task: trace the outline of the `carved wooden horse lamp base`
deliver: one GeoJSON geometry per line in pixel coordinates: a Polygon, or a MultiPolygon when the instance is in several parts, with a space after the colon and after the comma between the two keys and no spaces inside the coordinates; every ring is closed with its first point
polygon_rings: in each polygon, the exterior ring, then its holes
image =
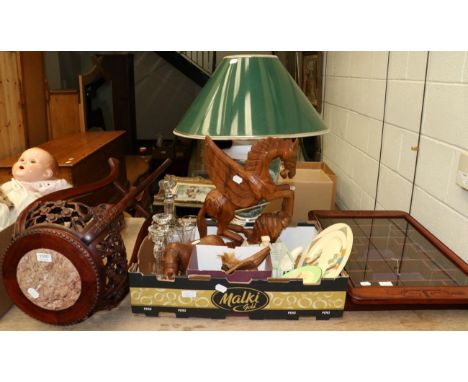
{"type": "Polygon", "coordinates": [[[287,184],[278,185],[273,182],[269,172],[270,161],[279,157],[283,163],[283,169],[280,174],[283,178],[295,176],[297,158],[298,140],[274,138],[270,137],[260,140],[252,146],[244,166],[239,164],[218,148],[210,137],[205,136],[205,166],[210,178],[217,188],[208,194],[202,207],[199,212],[197,222],[201,238],[207,235],[207,230],[205,214],[217,220],[217,234],[227,237],[236,245],[240,245],[244,240],[237,232],[245,233],[250,243],[259,242],[262,235],[268,235],[277,238],[282,229],[288,225],[293,214],[294,198],[294,193],[287,184]],[[253,230],[247,230],[238,225],[230,224],[235,215],[237,209],[252,207],[262,200],[271,201],[279,198],[283,199],[281,211],[260,216],[253,230]]]}

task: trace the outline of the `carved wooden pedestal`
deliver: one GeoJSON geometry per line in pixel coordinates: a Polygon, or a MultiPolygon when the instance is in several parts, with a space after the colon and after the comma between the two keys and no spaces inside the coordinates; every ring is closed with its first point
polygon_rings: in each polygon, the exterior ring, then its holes
{"type": "Polygon", "coordinates": [[[144,192],[160,173],[170,164],[170,160],[166,161],[137,188],[129,192],[115,180],[118,174],[118,161],[114,160],[111,163],[111,174],[104,180],[90,185],[56,192],[38,200],[25,209],[18,219],[15,228],[15,237],[5,253],[3,265],[3,277],[6,289],[15,304],[25,312],[34,318],[47,323],[65,325],[81,321],[92,315],[95,311],[114,307],[124,298],[128,290],[127,255],[120,233],[123,219],[122,210],[133,205],[149,221],[150,215],[137,201],[137,197],[144,192]],[[56,199],[69,199],[108,186],[111,182],[124,197],[116,205],[104,204],[92,207],[82,203],[65,200],[52,201],[56,199]]]}

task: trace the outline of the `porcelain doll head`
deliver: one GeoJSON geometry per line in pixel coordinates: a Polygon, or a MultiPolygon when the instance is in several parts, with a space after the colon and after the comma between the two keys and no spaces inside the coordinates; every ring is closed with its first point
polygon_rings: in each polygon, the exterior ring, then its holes
{"type": "Polygon", "coordinates": [[[32,182],[55,179],[58,174],[58,164],[54,157],[46,151],[38,147],[34,147],[24,151],[21,155],[17,162],[13,165],[12,170],[13,177],[17,180],[23,182],[32,182]]]}

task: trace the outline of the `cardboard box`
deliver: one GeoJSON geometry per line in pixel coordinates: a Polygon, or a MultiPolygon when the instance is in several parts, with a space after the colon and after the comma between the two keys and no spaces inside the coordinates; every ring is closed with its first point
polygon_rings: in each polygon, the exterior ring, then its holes
{"type": "MultiPolygon", "coordinates": [[[[319,284],[311,285],[304,285],[301,279],[287,279],[269,278],[265,280],[253,279],[248,282],[231,281],[225,276],[219,277],[208,274],[194,274],[178,277],[174,280],[160,280],[150,273],[142,274],[139,264],[133,264],[129,270],[129,277],[132,312],[144,314],[148,316],[158,316],[162,313],[171,313],[179,317],[225,318],[231,315],[245,315],[252,319],[297,319],[303,316],[314,316],[318,319],[324,320],[334,317],[341,317],[344,310],[348,277],[345,273],[335,279],[322,279],[319,284]]],[[[138,259],[144,259],[152,256],[152,246],[150,240],[145,239],[139,249],[138,259]]],[[[305,227],[287,227],[288,232],[299,228],[301,238],[306,237],[308,243],[314,238],[316,231],[314,227],[309,227],[311,232],[304,232],[305,227]]],[[[296,243],[294,239],[288,246],[294,247],[304,243],[296,243]]],[[[287,234],[289,239],[293,239],[296,235],[287,234]]],[[[141,263],[141,269],[149,269],[141,263]]]]}
{"type": "Polygon", "coordinates": [[[270,255],[258,266],[258,270],[238,270],[227,276],[221,269],[222,262],[219,256],[225,253],[230,253],[234,252],[235,257],[239,259],[244,259],[256,253],[262,249],[259,245],[231,248],[224,246],[202,245],[195,245],[193,250],[187,270],[187,275],[209,275],[213,277],[224,277],[231,282],[249,282],[254,279],[258,279],[265,280],[272,276],[272,265],[270,255]]]}
{"type": "Polygon", "coordinates": [[[11,240],[14,225],[13,224],[1,231],[0,232],[0,317],[10,309],[13,304],[6,291],[3,281],[3,267],[2,269],[3,261],[3,257],[6,250],[11,240]]]}
{"type": "MultiPolygon", "coordinates": [[[[330,168],[323,162],[297,162],[295,178],[289,179],[285,179],[278,177],[278,184],[289,184],[295,187],[295,196],[293,216],[290,225],[296,225],[299,223],[308,221],[308,212],[311,210],[331,210],[335,209],[336,188],[336,176],[330,168]]],[[[268,205],[264,211],[269,212],[280,210],[281,206],[282,200],[275,200],[268,205]]]]}

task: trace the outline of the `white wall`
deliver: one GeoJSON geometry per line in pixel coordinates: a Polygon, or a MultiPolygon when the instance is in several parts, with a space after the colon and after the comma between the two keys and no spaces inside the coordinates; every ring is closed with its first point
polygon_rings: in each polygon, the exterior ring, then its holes
{"type": "Polygon", "coordinates": [[[325,76],[325,97],[323,114],[326,123],[332,131],[324,137],[324,161],[337,173],[337,205],[343,209],[374,209],[383,116],[388,56],[387,52],[329,52],[327,55],[325,76]]]}
{"type": "Polygon", "coordinates": [[[377,196],[377,209],[410,211],[411,198],[417,153],[415,149],[418,143],[427,57],[427,52],[390,52],[388,66],[388,76],[385,106],[385,111],[379,181],[377,196]]]}
{"type": "Polygon", "coordinates": [[[455,176],[460,153],[468,150],[468,53],[462,52],[329,52],[326,57],[324,117],[332,132],[324,137],[324,159],[338,175],[337,204],[342,209],[389,209],[397,209],[409,212],[460,256],[468,262],[468,193],[455,184],[455,176]],[[419,154],[415,149],[420,134],[419,154]]]}
{"type": "Polygon", "coordinates": [[[160,133],[164,139],[174,139],[173,131],[202,88],[170,64],[153,52],[135,52],[134,57],[135,96],[137,131],[137,139],[146,140],[156,140],[160,133]]]}
{"type": "Polygon", "coordinates": [[[420,222],[433,232],[453,250],[468,262],[468,192],[457,185],[455,180],[459,157],[462,151],[468,151],[468,52],[430,52],[429,56],[426,89],[419,156],[417,165],[415,190],[411,212],[420,222]]]}

